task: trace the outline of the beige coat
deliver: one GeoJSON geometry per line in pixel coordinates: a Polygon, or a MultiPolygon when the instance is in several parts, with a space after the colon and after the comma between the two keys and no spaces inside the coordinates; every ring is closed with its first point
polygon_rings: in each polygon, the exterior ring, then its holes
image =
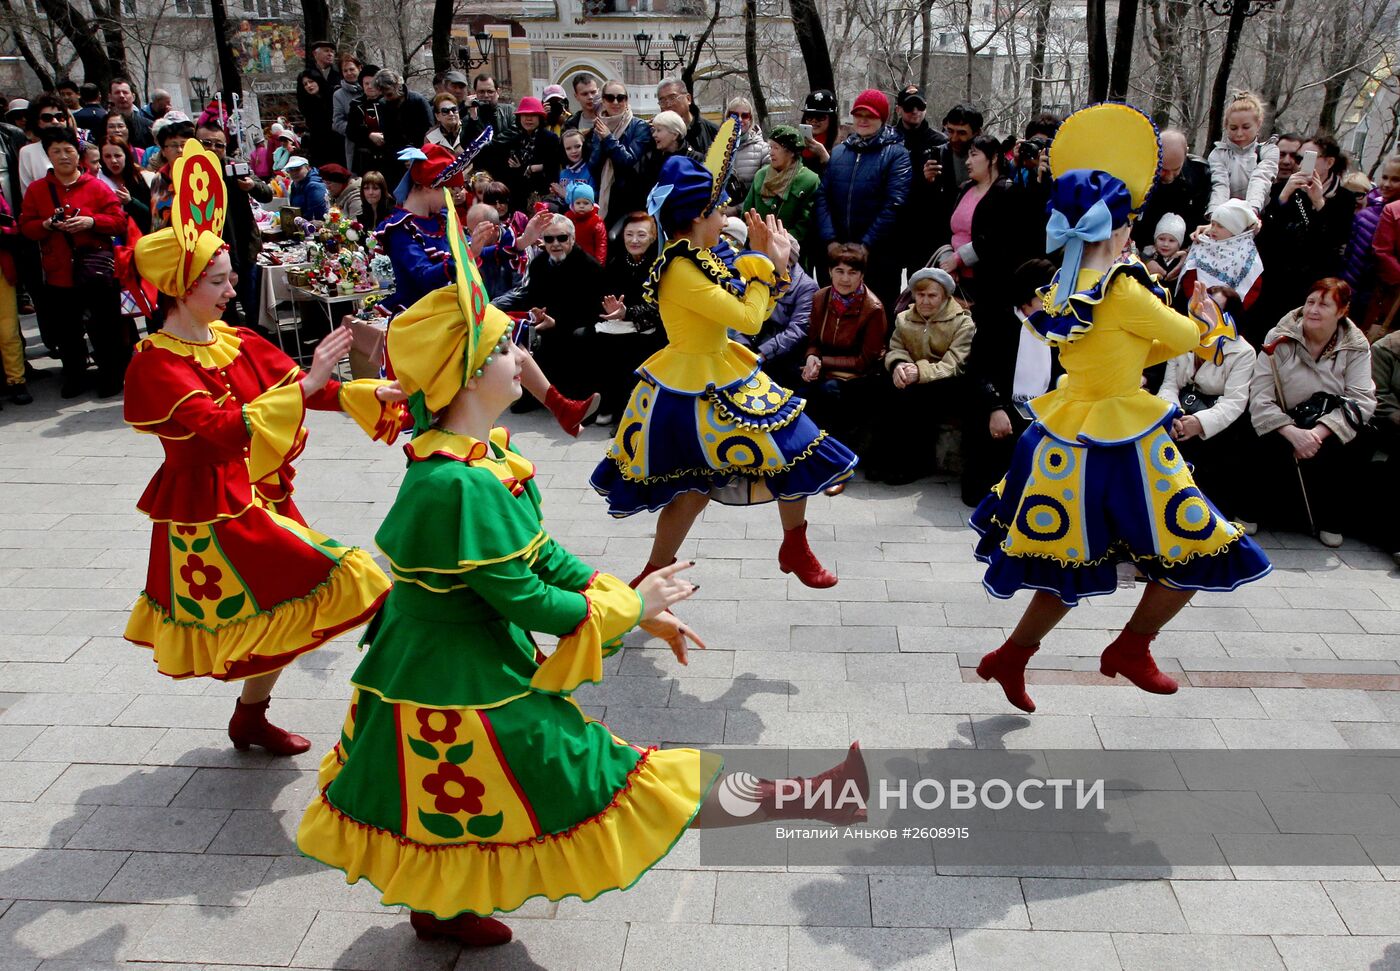
{"type": "MultiPolygon", "coordinates": [[[[1360,329],[1348,319],[1342,320],[1336,345],[1315,361],[1303,342],[1301,309],[1285,315],[1266,337],[1265,348],[1277,341],[1273,357],[1283,391],[1284,403],[1278,401],[1269,355],[1262,348],[1256,359],[1250,383],[1251,421],[1259,436],[1293,424],[1286,412],[1320,391],[1349,398],[1356,402],[1364,419],[1369,420],[1375,412],[1376,404],[1370,346],[1360,329]]],[[[1321,422],[1343,443],[1351,441],[1357,433],[1338,408],[1322,416],[1321,422]]]]}
{"type": "Polygon", "coordinates": [[[975,332],[975,325],[970,314],[957,300],[950,297],[931,321],[922,317],[913,305],[897,316],[894,330],[884,360],[886,370],[892,370],[897,363],[913,363],[918,367],[920,384],[962,375],[970,353],[975,332]]]}

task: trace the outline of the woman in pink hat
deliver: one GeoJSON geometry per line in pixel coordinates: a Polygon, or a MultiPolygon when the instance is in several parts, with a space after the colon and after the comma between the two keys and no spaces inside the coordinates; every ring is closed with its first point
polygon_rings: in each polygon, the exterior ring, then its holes
{"type": "Polygon", "coordinates": [[[502,179],[511,189],[513,209],[529,212],[536,201],[548,196],[551,184],[557,180],[563,154],[562,144],[558,135],[543,126],[548,113],[539,99],[528,96],[521,98],[516,110],[517,127],[504,136],[500,154],[505,161],[502,179]]]}

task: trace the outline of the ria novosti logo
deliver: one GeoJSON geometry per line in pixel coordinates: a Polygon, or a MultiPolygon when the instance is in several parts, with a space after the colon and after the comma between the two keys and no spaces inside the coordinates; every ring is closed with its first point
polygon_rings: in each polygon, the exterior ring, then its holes
{"type": "Polygon", "coordinates": [[[761,806],[761,779],[751,774],[743,771],[731,773],[723,778],[718,788],[718,799],[721,806],[731,817],[744,818],[754,814],[761,806]]]}

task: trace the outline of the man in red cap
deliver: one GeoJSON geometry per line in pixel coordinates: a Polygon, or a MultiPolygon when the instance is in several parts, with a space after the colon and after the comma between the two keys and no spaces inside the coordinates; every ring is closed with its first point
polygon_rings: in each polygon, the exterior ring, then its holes
{"type": "Polygon", "coordinates": [[[908,198],[911,181],[911,158],[898,133],[888,126],[891,105],[887,96],[876,89],[860,92],[852,107],[853,133],[837,146],[825,171],[815,205],[815,225],[823,249],[833,242],[863,244],[869,253],[865,282],[884,305],[887,317],[891,318],[899,293],[902,264],[897,233],[899,217],[908,198]]]}

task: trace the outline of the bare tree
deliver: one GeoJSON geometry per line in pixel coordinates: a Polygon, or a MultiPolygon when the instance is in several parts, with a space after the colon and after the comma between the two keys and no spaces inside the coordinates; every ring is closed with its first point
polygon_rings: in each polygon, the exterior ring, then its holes
{"type": "Polygon", "coordinates": [[[790,7],[793,24],[806,72],[809,90],[821,89],[836,90],[835,73],[826,40],[824,25],[815,0],[790,0],[790,7]]]}
{"type": "Polygon", "coordinates": [[[1112,68],[1109,82],[1108,99],[1115,101],[1124,101],[1128,91],[1138,8],[1138,0],[1119,0],[1112,68]]]}
{"type": "Polygon", "coordinates": [[[757,44],[757,0],[744,0],[743,8],[745,60],[749,88],[756,119],[761,128],[767,129],[768,110],[759,68],[759,58],[757,44]]]}
{"type": "Polygon", "coordinates": [[[1035,23],[1031,62],[1031,101],[1030,112],[1032,116],[1039,115],[1043,107],[1044,82],[1046,71],[1046,53],[1048,38],[1050,16],[1054,0],[1038,0],[1035,12],[1035,23]]]}

